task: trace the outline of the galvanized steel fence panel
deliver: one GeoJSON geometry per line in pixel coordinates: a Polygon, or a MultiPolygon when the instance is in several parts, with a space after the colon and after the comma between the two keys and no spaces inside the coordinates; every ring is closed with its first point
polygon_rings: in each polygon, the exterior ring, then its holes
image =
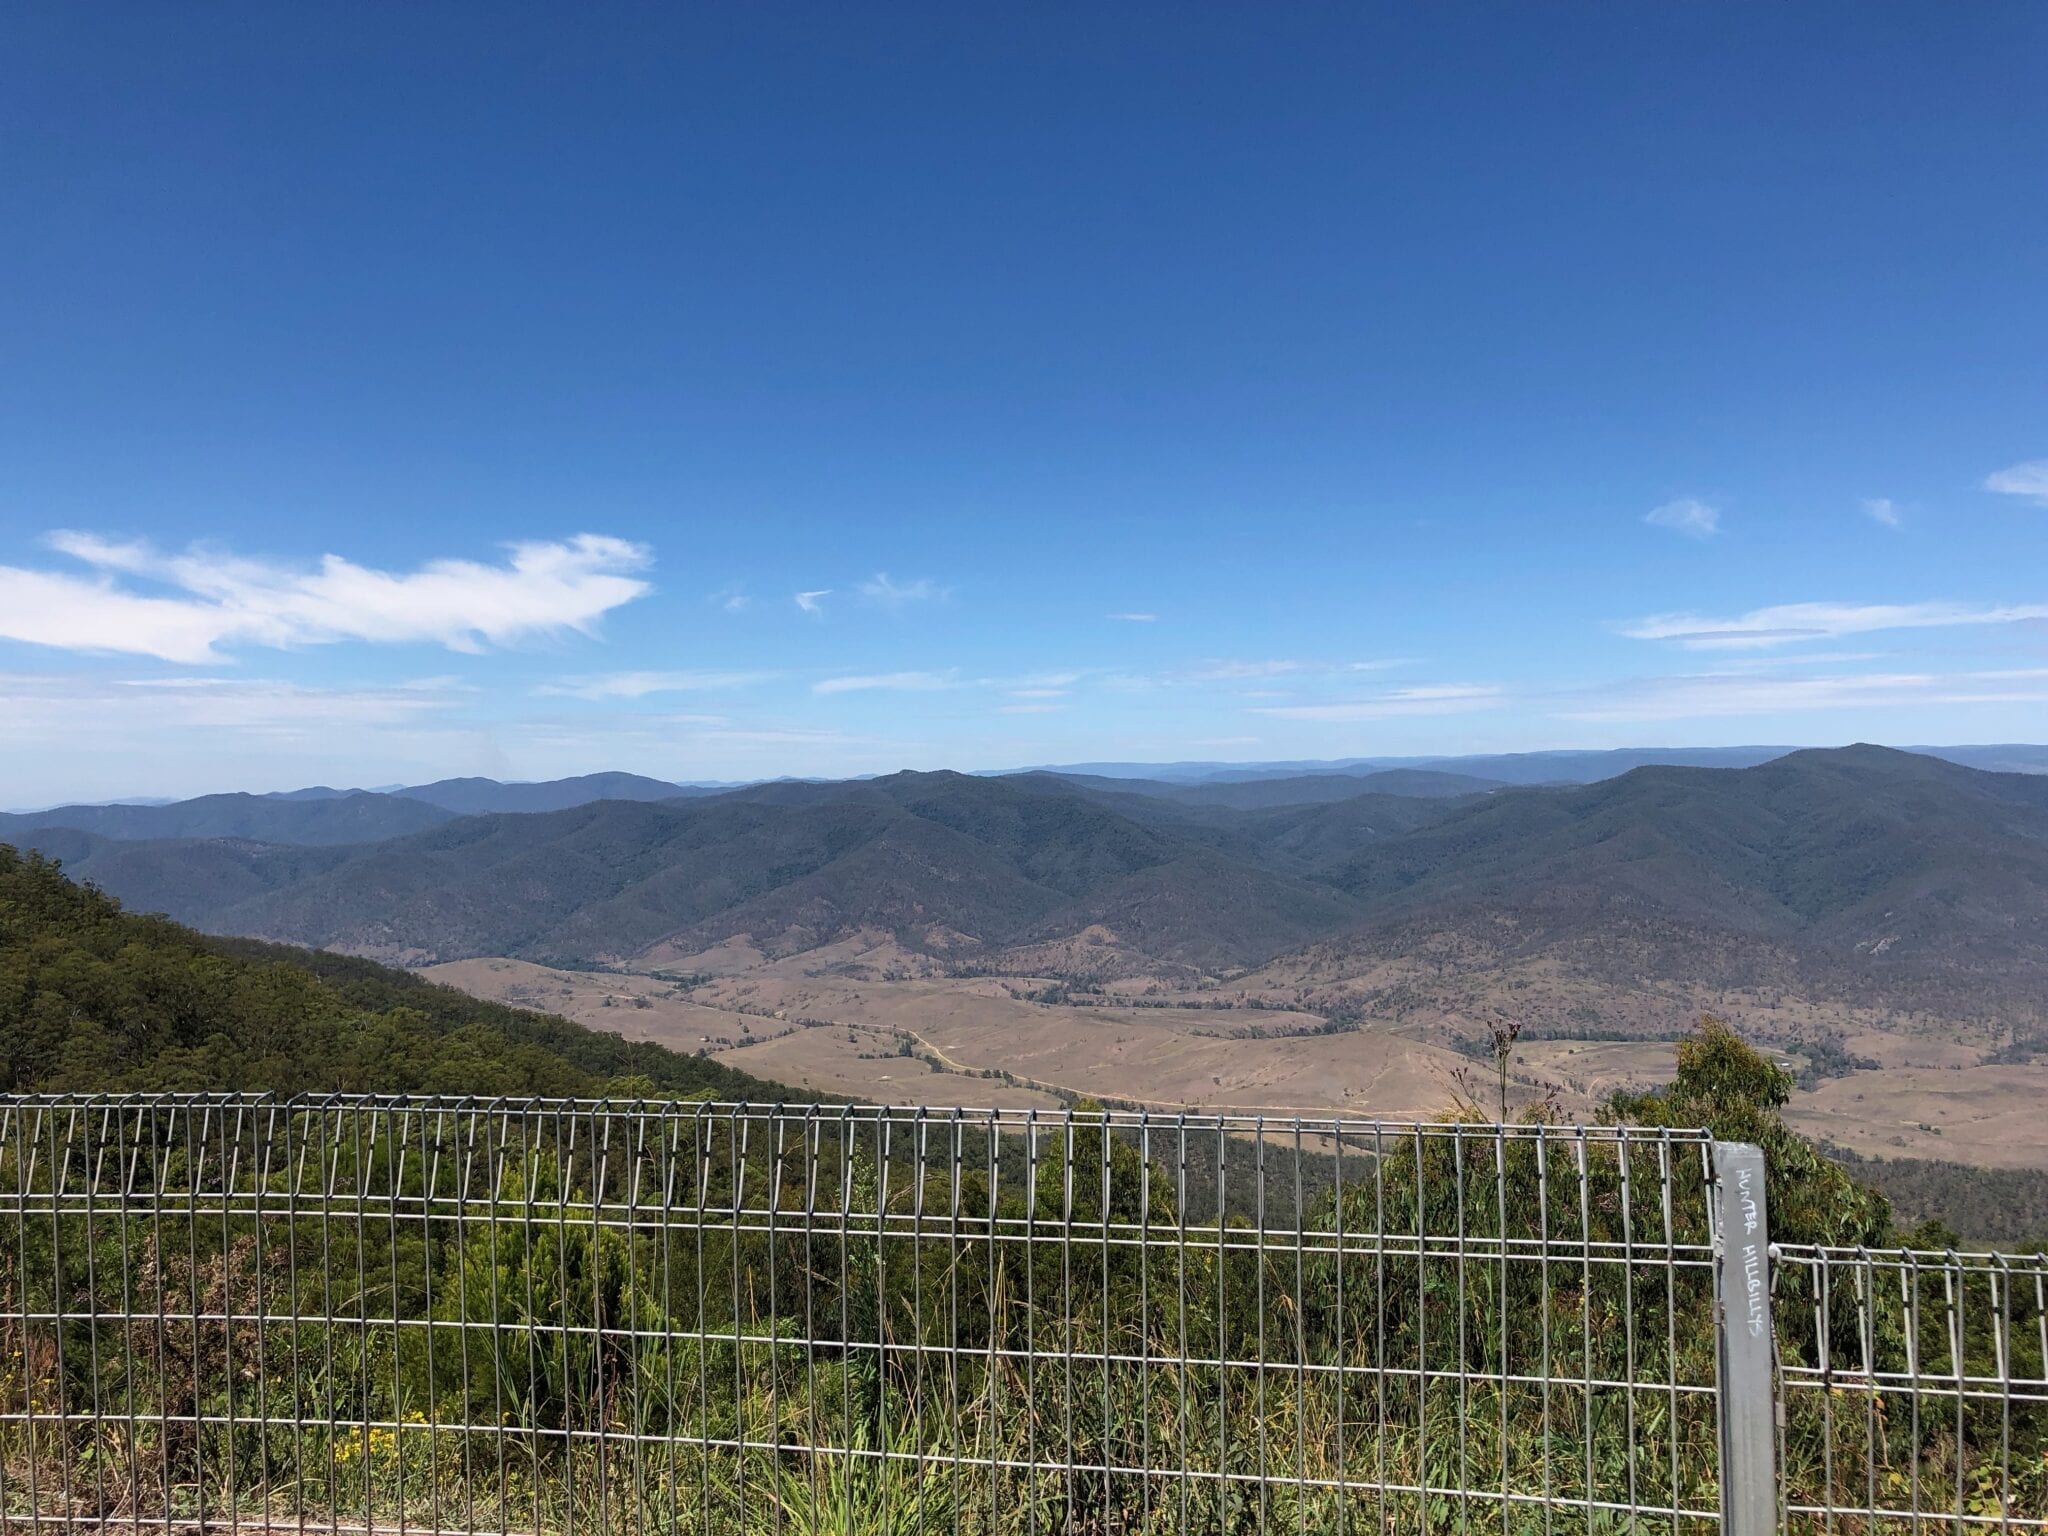
{"type": "MultiPolygon", "coordinates": [[[[1695,1531],[1722,1523],[1724,1273],[1716,1258],[1716,1147],[1700,1132],[1215,1117],[715,1105],[357,1099],[226,1098],[0,1099],[0,1519],[38,1528],[783,1532],[1695,1531]]],[[[1883,1445],[1929,1470],[1904,1493],[1866,1475],[1879,1448],[1844,1435],[1842,1270],[1831,1255],[1791,1256],[1776,1271],[1780,1322],[1824,1288],[1813,1361],[1784,1338],[1788,1518],[1855,1525],[1988,1518],[1942,1482],[1940,1445],[1883,1445]],[[1876,1494],[1839,1504],[1849,1465],[1876,1494]]],[[[2038,1428],[2038,1268],[2001,1270],[1993,1315],[1962,1281],[1958,1315],[1998,1317],[1989,1356],[1963,1323],[1959,1468],[2003,1467],[2004,1523],[2041,1525],[2023,1476],[2038,1428]]],[[[1947,1404],[1917,1331],[1902,1367],[1873,1308],[1867,1391],[1947,1404]]]]}
{"type": "Polygon", "coordinates": [[[1987,1253],[1887,1251],[1784,1246],[1777,1251],[1773,1280],[1779,1334],[1785,1505],[1791,1521],[1827,1531],[1948,1526],[1957,1529],[2048,1529],[2048,1257],[1987,1253]]]}

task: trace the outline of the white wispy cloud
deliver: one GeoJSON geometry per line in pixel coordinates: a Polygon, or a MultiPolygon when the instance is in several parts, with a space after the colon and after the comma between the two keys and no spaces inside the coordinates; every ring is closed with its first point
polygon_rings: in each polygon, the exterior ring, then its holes
{"type": "Polygon", "coordinates": [[[1227,659],[1200,663],[1186,674],[1189,680],[1198,682],[1233,681],[1268,678],[1299,673],[1309,669],[1309,663],[1293,659],[1250,660],[1227,659]]]}
{"type": "Polygon", "coordinates": [[[1948,673],[1881,673],[1789,677],[1727,672],[1638,680],[1587,691],[1556,710],[1557,718],[1582,721],[1658,721],[1706,717],[1801,713],[1816,710],[1855,709],[1896,709],[1915,706],[2048,703],[2048,668],[1948,673]]]}
{"type": "Polygon", "coordinates": [[[861,691],[933,691],[953,688],[960,684],[955,672],[899,671],[894,673],[844,676],[824,679],[813,683],[812,692],[819,694],[836,694],[861,691]]]}
{"type": "Polygon", "coordinates": [[[225,648],[244,645],[280,648],[354,640],[381,643],[426,642],[469,653],[570,630],[589,633],[604,614],[650,590],[637,575],[652,559],[646,547],[607,536],[584,534],[567,541],[514,544],[502,565],[444,558],[403,573],[375,570],[330,554],[309,570],[197,549],[170,556],[138,542],[116,543],[87,533],[52,533],[48,544],[88,568],[88,574],[0,565],[0,638],[74,651],[141,655],[191,665],[226,661],[225,648]],[[161,590],[136,591],[137,580],[161,590]]]}
{"type": "Polygon", "coordinates": [[[795,604],[803,612],[809,614],[818,614],[822,612],[823,599],[831,595],[833,589],[818,589],[807,591],[800,591],[794,595],[795,604]]]}
{"type": "Polygon", "coordinates": [[[1904,515],[1890,498],[1868,498],[1861,501],[1861,508],[1865,515],[1881,525],[1892,528],[1901,527],[1904,515]]]}
{"type": "Polygon", "coordinates": [[[1497,685],[1466,683],[1447,683],[1392,689],[1373,697],[1324,703],[1258,707],[1254,712],[1273,717],[1308,721],[1343,722],[1405,716],[1452,714],[1475,712],[1493,708],[1506,701],[1506,691],[1497,685]]]}
{"type": "Polygon", "coordinates": [[[866,691],[918,692],[957,689],[994,689],[1014,699],[1037,700],[1067,697],[1085,674],[1079,671],[1033,673],[1009,677],[963,676],[957,667],[944,670],[914,670],[827,678],[811,684],[813,693],[832,694],[866,691]]]}
{"type": "Polygon", "coordinates": [[[998,706],[998,712],[1011,715],[1027,715],[1051,713],[1061,711],[1065,706],[1048,703],[1018,703],[998,706]]]}
{"type": "Polygon", "coordinates": [[[1016,690],[1043,689],[1066,689],[1080,681],[1085,674],[1079,670],[1038,672],[1005,678],[986,680],[993,686],[1016,690]]]}
{"type": "Polygon", "coordinates": [[[984,677],[973,679],[973,685],[1000,690],[1010,698],[1027,700],[1069,697],[1076,685],[1088,674],[1080,670],[1038,672],[1004,677],[984,677]]]}
{"type": "Polygon", "coordinates": [[[1717,508],[1694,498],[1683,498],[1662,504],[1645,514],[1643,521],[1650,525],[1674,531],[1699,539],[1710,538],[1720,532],[1720,514],[1717,508]]]}
{"type": "Polygon", "coordinates": [[[1988,475],[1982,487],[1989,492],[2020,497],[2048,508],[2048,458],[2018,463],[1988,475]]]}
{"type": "Polygon", "coordinates": [[[738,689],[771,680],[779,674],[768,672],[656,671],[630,671],[598,675],[566,678],[534,686],[535,695],[569,697],[592,700],[615,699],[635,699],[657,694],[738,689]]]}
{"type": "Polygon", "coordinates": [[[928,579],[900,582],[894,580],[886,573],[878,573],[858,587],[860,594],[868,602],[892,612],[899,612],[912,604],[943,599],[949,592],[928,579]]]}
{"type": "Polygon", "coordinates": [[[1159,615],[1153,612],[1133,611],[1113,612],[1106,615],[1109,620],[1122,622],[1145,623],[1157,622],[1159,615]]]}
{"type": "Polygon", "coordinates": [[[1413,658],[1391,658],[1345,662],[1288,658],[1266,659],[1233,659],[1207,659],[1173,675],[1171,681],[1187,683],[1247,682],[1287,677],[1305,677],[1319,675],[1374,673],[1412,665],[1413,658]]]}
{"type": "Polygon", "coordinates": [[[1938,602],[1899,604],[1864,604],[1811,602],[1770,606],[1727,618],[1679,612],[1653,615],[1617,626],[1629,638],[1671,642],[1690,650],[1752,649],[1889,630],[1994,625],[2048,619],[2048,604],[1991,605],[1938,602]]]}

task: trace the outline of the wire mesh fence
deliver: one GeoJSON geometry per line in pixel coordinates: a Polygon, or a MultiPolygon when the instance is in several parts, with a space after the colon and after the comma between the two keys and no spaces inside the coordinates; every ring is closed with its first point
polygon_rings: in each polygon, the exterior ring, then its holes
{"type": "Polygon", "coordinates": [[[1914,1529],[1942,1522],[1953,1526],[2048,1529],[2048,1257],[1787,1247],[1778,1250],[1774,1277],[1782,1405],[1780,1435],[1787,1510],[1793,1520],[1816,1529],[1914,1529]]]}
{"type": "MultiPolygon", "coordinates": [[[[0,1520],[40,1528],[780,1532],[1683,1532],[1722,1524],[1726,1270],[1716,1262],[1717,1147],[1702,1133],[1597,1128],[724,1105],[218,1097],[0,1100],[0,1520]]],[[[1952,1521],[2039,1527],[2041,1264],[1795,1251],[1775,1267],[1786,1518],[1815,1528],[1952,1521]]]]}

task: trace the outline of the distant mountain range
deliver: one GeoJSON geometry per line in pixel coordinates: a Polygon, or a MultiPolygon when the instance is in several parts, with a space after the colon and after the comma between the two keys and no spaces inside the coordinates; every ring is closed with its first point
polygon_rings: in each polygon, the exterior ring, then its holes
{"type": "MultiPolygon", "coordinates": [[[[1329,774],[1364,776],[1388,770],[1433,770],[1517,785],[1592,783],[1648,766],[1739,768],[1755,766],[1802,749],[1783,745],[1716,748],[1632,748],[1597,751],[1574,750],[1451,757],[1379,758],[1261,763],[1186,762],[1176,763],[1088,763],[1046,766],[1035,770],[1066,775],[1149,780],[1178,784],[1211,784],[1329,774]]],[[[1981,746],[1911,746],[1900,749],[1990,771],[2048,774],[2048,746],[2025,744],[1981,746]]]]}
{"type": "Polygon", "coordinates": [[[1332,802],[1368,793],[1421,798],[1447,798],[1504,788],[1506,781],[1468,774],[1426,769],[1390,769],[1369,771],[1224,777],[1189,782],[1089,774],[1060,770],[1046,771],[1052,776],[1081,788],[1101,792],[1145,795],[1188,805],[1210,805],[1244,809],[1332,802]]]}
{"type": "Polygon", "coordinates": [[[359,791],[302,798],[223,793],[163,804],[84,805],[59,807],[45,812],[0,815],[0,840],[17,842],[30,833],[60,828],[122,841],[227,838],[258,842],[320,846],[372,842],[439,825],[457,814],[421,799],[359,791]]]}
{"type": "Polygon", "coordinates": [[[376,790],[336,789],[324,785],[262,795],[222,794],[181,801],[143,800],[57,807],[39,811],[0,814],[0,840],[29,829],[61,827],[119,838],[233,837],[314,845],[376,840],[433,825],[462,815],[547,812],[603,800],[651,801],[717,794],[736,786],[678,784],[624,772],[607,772],[542,782],[506,783],[486,778],[462,778],[376,790]]]}
{"type": "MultiPolygon", "coordinates": [[[[1643,766],[1587,786],[1515,787],[1429,768],[1188,783],[1098,775],[911,773],[836,783],[783,782],[655,799],[648,779],[617,785],[640,795],[523,812],[464,815],[411,793],[313,798],[214,796],[165,807],[96,807],[81,826],[7,827],[0,836],[44,851],[123,900],[210,929],[417,963],[497,954],[570,965],[671,962],[734,939],[783,955],[875,931],[947,963],[1108,974],[1214,977],[1274,966],[1309,982],[1437,948],[1677,979],[1741,980],[2038,1022],[2048,989],[2048,776],[1992,772],[1880,747],[1795,752],[1748,768],[1643,766]]],[[[459,806],[517,787],[532,806],[586,792],[591,781],[524,787],[460,781],[426,788],[459,806]]]]}
{"type": "MultiPolygon", "coordinates": [[[[1046,772],[1080,782],[1112,778],[1134,792],[1170,795],[1199,787],[1290,780],[1268,800],[1251,790],[1240,800],[1217,794],[1207,804],[1305,803],[1316,798],[1344,798],[1346,780],[1371,780],[1355,789],[1397,794],[1452,794],[1500,786],[1599,782],[1643,766],[1750,767],[1799,750],[1785,745],[1723,748],[1641,748],[1433,758],[1371,758],[1254,763],[1090,763],[980,772],[982,778],[1046,772]]],[[[211,795],[189,800],[144,796],[0,814],[0,836],[29,827],[60,826],[99,831],[101,824],[84,813],[112,808],[216,807],[155,822],[108,822],[123,828],[116,836],[212,835],[180,828],[206,825],[227,803],[254,799],[295,802],[391,797],[422,801],[460,815],[551,811],[605,799],[649,801],[713,795],[751,786],[747,782],[673,782],[630,773],[607,772],[539,782],[505,782],[479,777],[448,779],[422,785],[343,789],[320,785],[260,795],[211,795]]],[[[2048,745],[2013,744],[1959,747],[1919,746],[1901,749],[1995,772],[2048,773],[2048,745]]]]}
{"type": "Polygon", "coordinates": [[[623,772],[607,772],[549,781],[526,783],[504,783],[486,778],[457,778],[392,791],[395,796],[425,802],[459,815],[503,813],[534,813],[554,811],[603,800],[654,801],[714,794],[732,786],[683,785],[623,772]]]}
{"type": "MultiPolygon", "coordinates": [[[[121,841],[222,838],[313,847],[373,842],[421,830],[467,815],[541,814],[604,801],[653,802],[710,798],[746,788],[763,800],[827,796],[849,781],[780,780],[749,786],[684,785],[617,771],[535,783],[504,783],[486,778],[462,778],[374,791],[320,786],[263,795],[221,794],[180,801],[147,801],[70,805],[32,812],[0,814],[0,842],[63,828],[121,841]]],[[[1335,801],[1367,792],[1430,798],[1453,796],[1501,787],[1500,781],[1435,770],[1404,769],[1355,773],[1338,772],[1194,783],[1067,774],[1056,776],[1085,789],[1161,798],[1184,804],[1250,808],[1335,801]]]]}

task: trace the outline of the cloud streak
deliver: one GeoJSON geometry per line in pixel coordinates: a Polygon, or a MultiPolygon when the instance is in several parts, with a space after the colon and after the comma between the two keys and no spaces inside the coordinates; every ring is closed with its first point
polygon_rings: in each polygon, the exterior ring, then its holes
{"type": "Polygon", "coordinates": [[[188,664],[220,664],[236,646],[284,648],[349,641],[434,644],[470,653],[570,631],[589,633],[603,615],[651,590],[638,574],[652,559],[645,546],[590,533],[562,542],[515,543],[501,565],[444,558],[404,573],[376,570],[330,554],[309,570],[200,550],[167,556],[142,543],[116,543],[86,533],[60,532],[49,536],[50,546],[88,568],[86,574],[0,566],[0,638],[78,652],[131,654],[188,664]],[[134,591],[135,582],[149,583],[156,591],[134,591]]]}
{"type": "Polygon", "coordinates": [[[1870,498],[1861,501],[1861,508],[1866,516],[1883,526],[1890,528],[1898,528],[1903,524],[1903,516],[1891,498],[1870,498]]]}
{"type": "Polygon", "coordinates": [[[926,579],[898,583],[886,573],[877,573],[874,577],[862,583],[858,589],[862,597],[870,603],[893,613],[899,612],[914,604],[939,600],[948,595],[947,590],[926,579]]]}
{"type": "Polygon", "coordinates": [[[1259,707],[1253,712],[1277,718],[1336,723],[1400,717],[1470,713],[1494,708],[1507,701],[1506,691],[1492,684],[1448,683],[1399,688],[1368,698],[1325,703],[1259,707]]]}
{"type": "Polygon", "coordinates": [[[568,697],[588,700],[635,699],[657,694],[738,689],[771,680],[780,674],[768,672],[632,671],[562,679],[533,687],[535,695],[568,697]]]}
{"type": "Polygon", "coordinates": [[[1680,533],[1702,541],[1720,533],[1720,513],[1715,507],[1694,498],[1684,498],[1660,505],[1644,515],[1643,521],[1649,525],[1680,533]]]}
{"type": "Polygon", "coordinates": [[[1618,632],[1630,638],[1671,643],[1695,651],[1755,649],[1890,630],[1994,625],[2048,620],[2048,604],[1989,605],[1940,602],[1901,604],[1854,604],[1824,601],[1772,606],[1725,618],[1686,613],[1658,614],[1620,624],[1618,632]]]}
{"type": "Polygon", "coordinates": [[[1989,475],[1983,483],[1983,489],[1993,493],[2018,497],[2030,501],[2037,506],[2048,507],[2048,458],[2018,463],[1989,475]]]}
{"type": "Polygon", "coordinates": [[[1193,683],[1245,682],[1316,675],[1374,673],[1414,665],[1412,658],[1390,658],[1339,663],[1324,661],[1279,658],[1275,659],[1212,659],[1201,662],[1174,676],[1175,681],[1193,683]]]}
{"type": "Polygon", "coordinates": [[[954,672],[900,671],[895,673],[846,676],[823,679],[812,684],[812,691],[817,694],[828,695],[868,691],[936,691],[958,686],[958,678],[954,672]]]}
{"type": "Polygon", "coordinates": [[[1253,680],[1296,674],[1309,669],[1310,664],[1293,659],[1249,660],[1234,659],[1205,662],[1187,674],[1190,681],[1203,682],[1253,680]]]}

